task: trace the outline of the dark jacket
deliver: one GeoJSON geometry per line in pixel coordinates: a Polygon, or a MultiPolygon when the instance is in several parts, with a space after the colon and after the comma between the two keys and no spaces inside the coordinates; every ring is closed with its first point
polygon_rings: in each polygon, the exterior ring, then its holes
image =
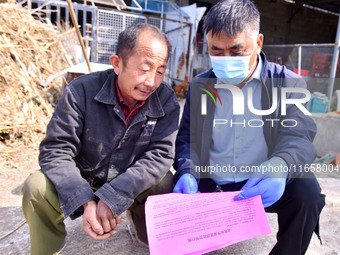
{"type": "MultiPolygon", "coordinates": [[[[278,87],[278,106],[275,111],[269,116],[267,115],[261,116],[264,123],[263,130],[268,149],[268,158],[276,156],[282,158],[287,164],[290,169],[288,178],[297,177],[298,174],[301,175],[300,170],[304,170],[304,166],[311,163],[317,154],[312,142],[316,133],[316,126],[313,120],[299,109],[293,104],[288,104],[286,116],[281,115],[281,87],[291,87],[306,88],[306,83],[302,78],[283,66],[267,61],[264,54],[260,53],[263,63],[263,68],[261,73],[262,95],[262,109],[269,109],[272,105],[272,91],[273,87],[278,87]],[[284,127],[281,122],[290,119],[294,119],[299,124],[295,127],[284,127]],[[266,119],[276,119],[280,121],[266,121],[266,119]]],[[[212,140],[212,133],[215,105],[212,100],[207,99],[207,115],[201,115],[201,89],[203,83],[214,86],[216,82],[216,77],[211,69],[194,78],[190,83],[183,114],[176,142],[176,153],[174,167],[176,170],[176,180],[185,173],[192,173],[198,180],[201,174],[195,171],[195,166],[209,166],[209,152],[212,140]]],[[[302,98],[306,96],[301,93],[288,93],[286,98],[302,98]]],[[[228,107],[228,102],[223,102],[223,107],[228,107]]],[[[287,122],[283,122],[288,126],[293,126],[287,122]]]]}
{"type": "Polygon", "coordinates": [[[69,216],[86,202],[100,198],[110,207],[114,215],[118,216],[132,204],[136,196],[157,183],[160,179],[170,169],[174,156],[174,143],[178,128],[179,108],[177,99],[172,89],[164,82],[147,100],[128,128],[125,122],[125,118],[118,102],[114,85],[115,72],[111,69],[106,71],[93,73],[80,77],[68,85],[58,103],[48,126],[46,136],[40,146],[39,162],[42,170],[55,186],[65,218],[69,216]]]}

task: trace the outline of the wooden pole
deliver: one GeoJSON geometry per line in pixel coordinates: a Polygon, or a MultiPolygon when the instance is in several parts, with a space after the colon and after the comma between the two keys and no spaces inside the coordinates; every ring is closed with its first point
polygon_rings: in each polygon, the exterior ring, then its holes
{"type": "MultiPolygon", "coordinates": [[[[329,102],[327,108],[329,112],[330,110],[330,103],[332,99],[334,87],[335,80],[336,76],[338,59],[339,59],[340,43],[340,16],[338,18],[338,24],[336,37],[335,44],[333,52],[333,56],[331,68],[328,85],[328,98],[329,102]]],[[[340,15],[340,11],[339,14],[340,15]]]]}
{"type": "Polygon", "coordinates": [[[84,55],[85,60],[87,64],[89,72],[93,72],[91,70],[89,59],[88,59],[85,47],[80,31],[79,27],[75,13],[71,0],[67,0],[68,5],[70,14],[74,27],[75,27],[78,38],[79,41],[84,55]]]}

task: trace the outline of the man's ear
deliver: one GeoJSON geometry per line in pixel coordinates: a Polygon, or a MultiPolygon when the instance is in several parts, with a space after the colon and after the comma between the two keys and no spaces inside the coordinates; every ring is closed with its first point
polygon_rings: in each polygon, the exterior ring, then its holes
{"type": "Polygon", "coordinates": [[[117,55],[111,55],[110,57],[110,61],[114,69],[114,71],[117,76],[119,75],[121,71],[122,61],[121,57],[120,57],[117,55]]]}
{"type": "Polygon", "coordinates": [[[264,37],[264,35],[260,33],[258,36],[257,40],[257,44],[258,48],[256,50],[256,54],[259,55],[262,49],[264,37]]]}

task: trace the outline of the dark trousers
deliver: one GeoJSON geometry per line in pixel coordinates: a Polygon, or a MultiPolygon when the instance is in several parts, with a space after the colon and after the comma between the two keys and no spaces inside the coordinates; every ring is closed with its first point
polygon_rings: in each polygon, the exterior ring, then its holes
{"type": "MultiPolygon", "coordinates": [[[[284,193],[280,199],[273,205],[265,209],[266,212],[278,214],[278,225],[277,242],[270,253],[271,255],[282,254],[296,255],[305,254],[311,239],[313,232],[315,232],[320,239],[319,230],[319,216],[325,204],[325,195],[321,194],[321,189],[318,182],[313,174],[311,173],[302,178],[290,179],[287,183],[284,193]]],[[[216,184],[210,179],[201,179],[199,185],[199,191],[203,193],[216,191],[216,184]]],[[[242,188],[246,181],[238,183],[230,184],[220,186],[222,191],[237,191],[242,188]]]]}

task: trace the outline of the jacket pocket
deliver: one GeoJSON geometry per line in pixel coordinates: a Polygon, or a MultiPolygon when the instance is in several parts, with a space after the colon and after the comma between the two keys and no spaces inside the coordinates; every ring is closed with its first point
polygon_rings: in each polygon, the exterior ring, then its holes
{"type": "Polygon", "coordinates": [[[157,119],[152,119],[152,118],[148,120],[147,123],[143,125],[144,127],[144,128],[141,133],[137,141],[136,140],[136,145],[142,146],[145,145],[149,144],[151,137],[157,122],[157,119]]]}

